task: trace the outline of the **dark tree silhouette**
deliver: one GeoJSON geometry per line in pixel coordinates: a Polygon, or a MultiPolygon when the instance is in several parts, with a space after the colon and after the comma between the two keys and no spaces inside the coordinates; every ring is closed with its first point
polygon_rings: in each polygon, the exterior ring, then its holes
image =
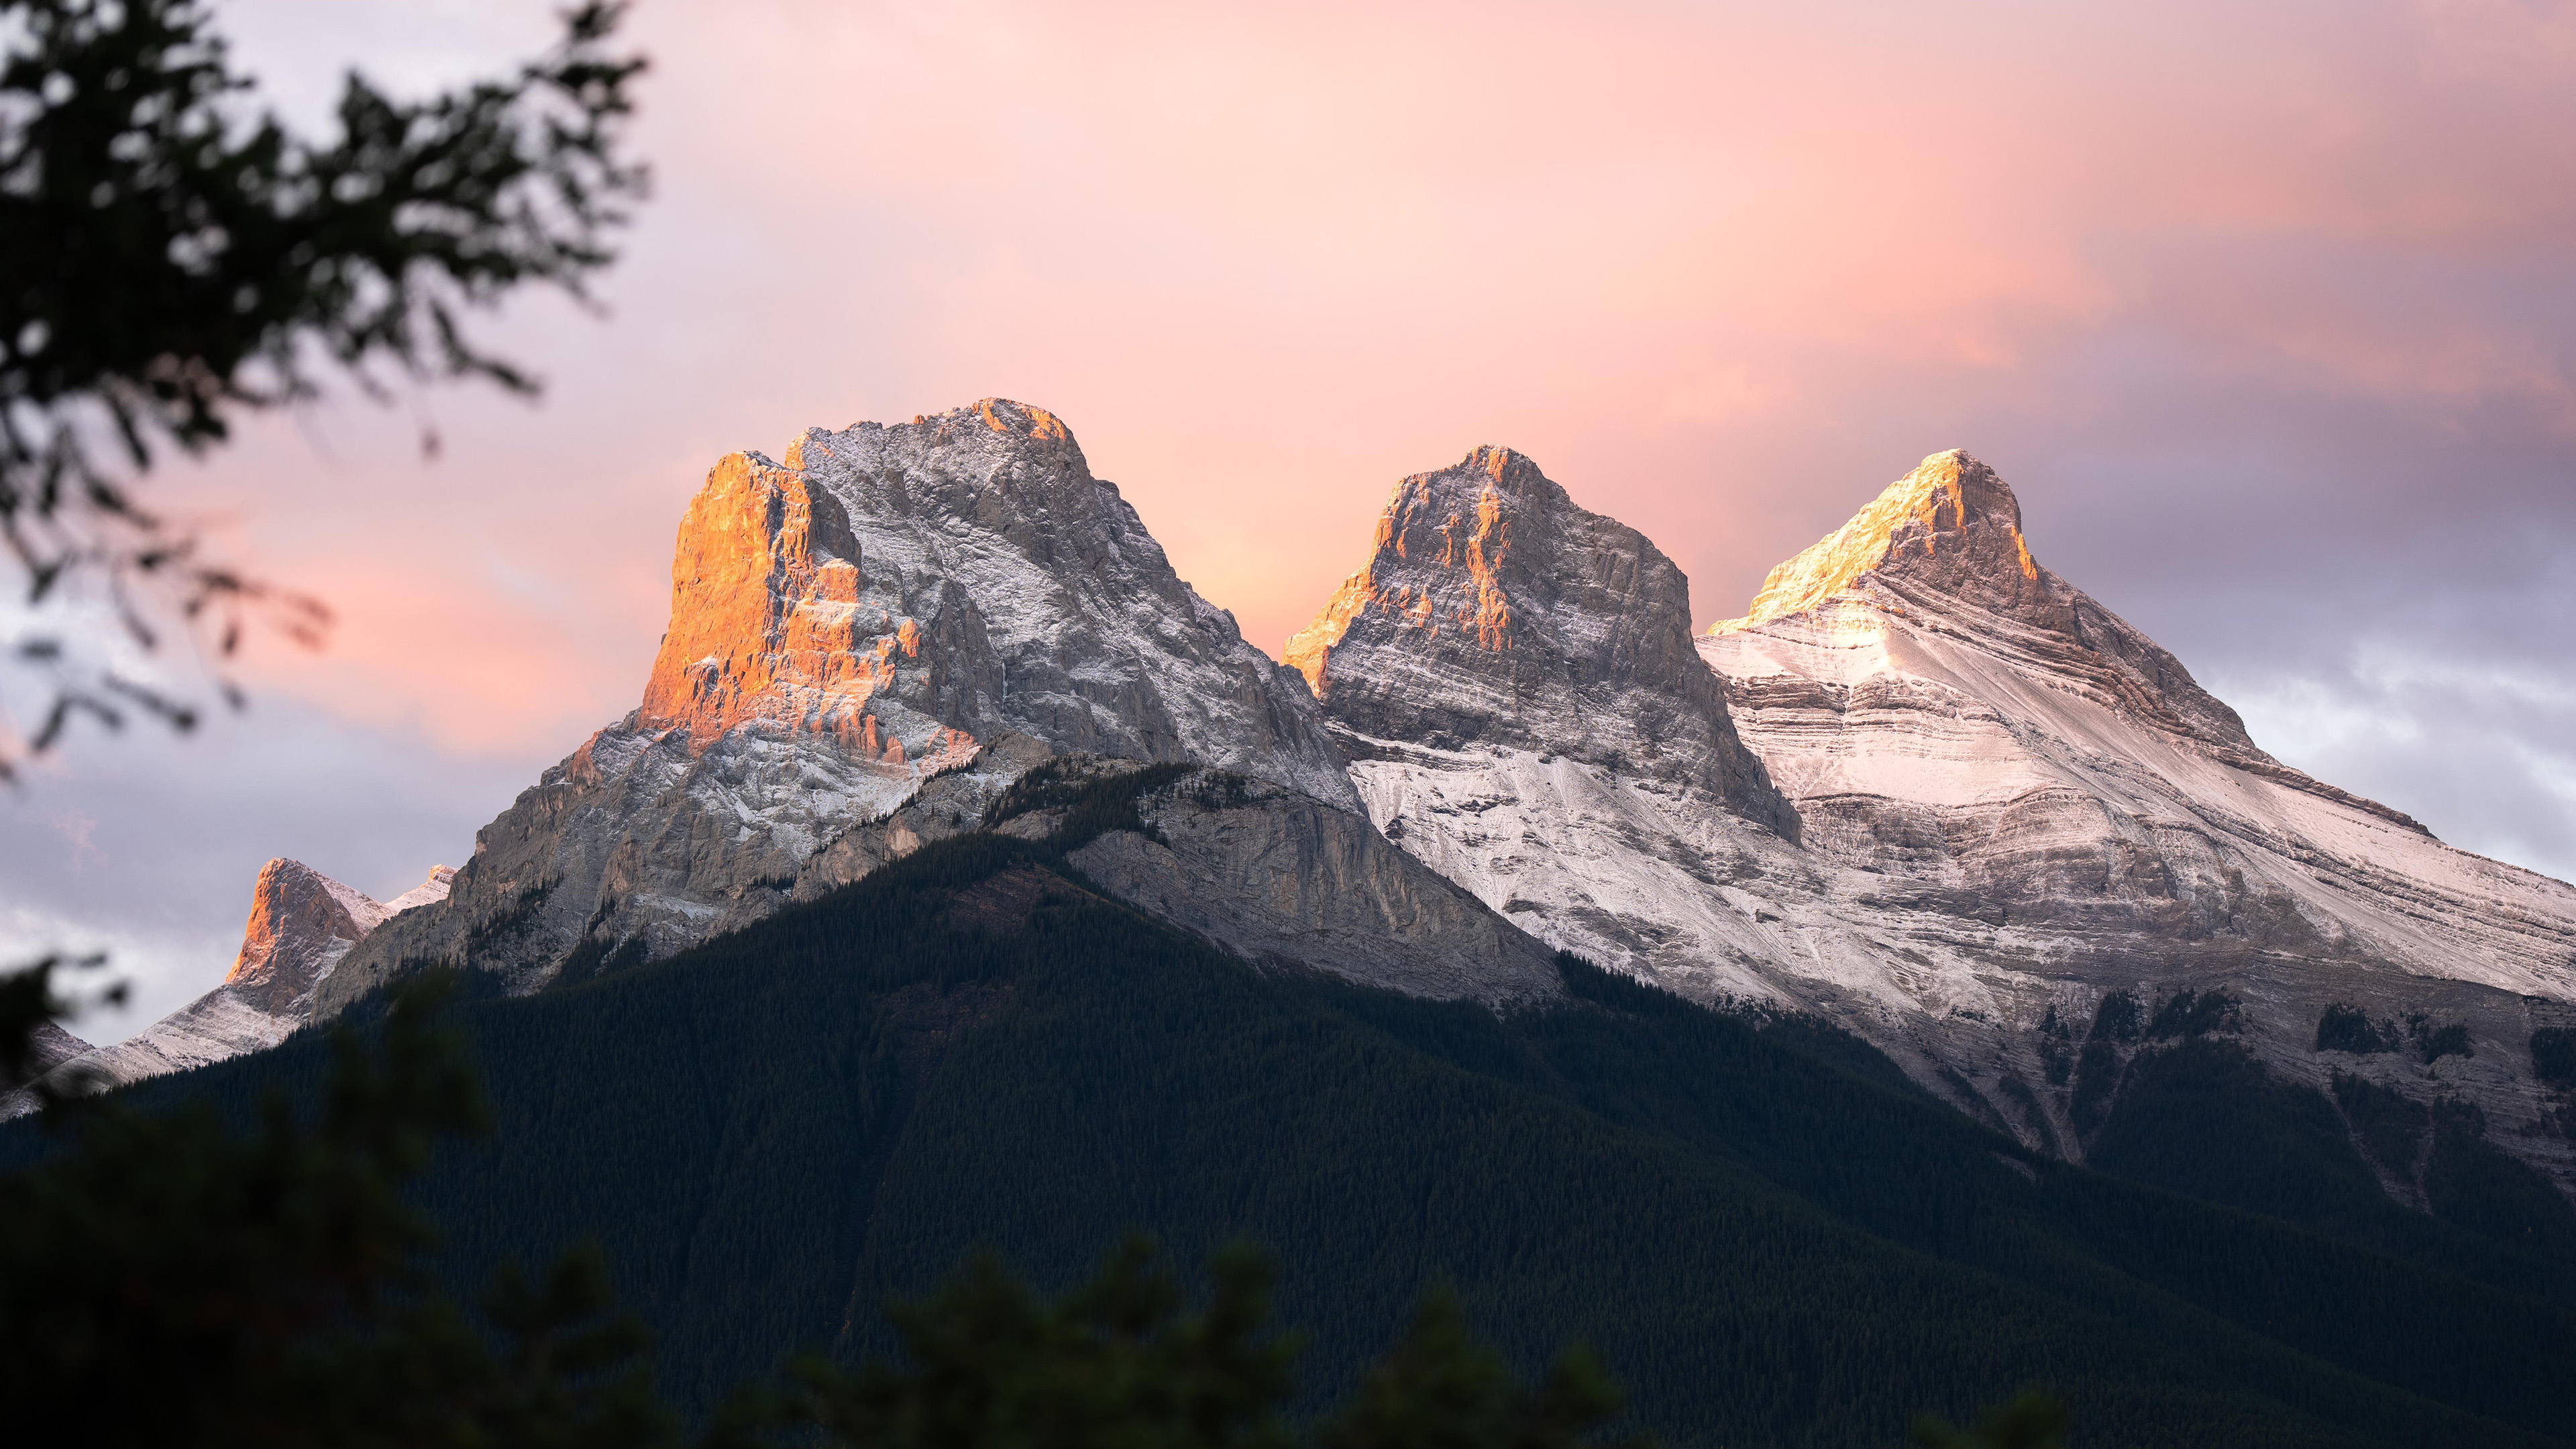
{"type": "MultiPolygon", "coordinates": [[[[599,1449],[676,1443],[677,1424],[652,1392],[641,1327],[610,1307],[605,1267],[594,1252],[570,1252],[537,1282],[505,1269],[473,1315],[436,1290],[428,1264],[437,1233],[403,1193],[438,1139],[481,1129],[484,1113],[476,1081],[436,1013],[445,982],[425,977],[401,993],[372,1032],[344,1029],[320,1107],[307,1118],[276,1095],[247,1132],[200,1105],[156,1116],[106,1098],[59,1101],[48,1110],[47,1127],[61,1139],[37,1166],[0,1176],[0,1393],[21,1423],[78,1424],[84,1441],[104,1446],[493,1445],[599,1449]]],[[[14,985],[0,1058],[21,1059],[32,1013],[14,985]]]]}
{"type": "Polygon", "coordinates": [[[215,665],[218,692],[239,703],[222,670],[255,620],[311,644],[330,622],[325,605],[206,557],[193,531],[140,500],[132,484],[168,449],[197,454],[225,442],[237,415],[313,398],[328,371],[381,398],[396,384],[468,378],[531,394],[538,379],[470,338],[466,316],[534,283],[586,298],[585,281],[615,256],[608,242],[648,179],[622,145],[641,59],[609,52],[622,4],[595,0],[567,13],[560,45],[512,74],[405,103],[350,74],[327,142],[304,139],[255,104],[255,82],[232,69],[223,40],[195,0],[0,0],[0,490],[0,550],[42,626],[9,644],[21,680],[42,690],[32,729],[20,730],[0,700],[0,778],[83,715],[111,729],[138,713],[186,730],[203,705],[111,662],[115,634],[153,650],[180,632],[215,665]]]}
{"type": "Polygon", "coordinates": [[[2064,1404],[2043,1391],[2027,1390],[2005,1404],[1985,1411],[1971,1429],[1962,1430],[1933,1415],[1919,1417],[1913,1427],[1913,1441],[1924,1449],[2066,1449],[2070,1416],[2064,1404]]]}
{"type": "MultiPolygon", "coordinates": [[[[435,973],[407,983],[373,1026],[337,1028],[334,1067],[309,1114],[274,1092],[248,1131],[201,1104],[153,1115],[113,1097],[60,1099],[47,1110],[53,1149],[31,1168],[0,1175],[0,1397],[17,1423],[79,1424],[82,1442],[100,1446],[487,1446],[491,1449],[659,1449],[684,1437],[651,1383],[646,1334],[613,1304],[601,1255],[575,1248],[537,1281],[505,1266],[475,1313],[440,1292],[431,1268],[439,1234],[405,1192],[440,1140],[485,1131],[487,1115],[475,1077],[438,1012],[449,982],[435,973]]],[[[1525,1388],[1467,1328],[1453,1297],[1437,1293],[1347,1407],[1309,1435],[1288,1424],[1297,1344],[1272,1322],[1269,1261],[1247,1245],[1217,1254],[1198,1310],[1152,1242],[1135,1238],[1113,1252],[1091,1282],[1049,1302],[986,1258],[971,1262],[929,1299],[891,1309],[906,1355],[853,1367],[809,1357],[776,1383],[747,1385],[702,1433],[707,1446],[821,1445],[863,1449],[1296,1449],[1580,1449],[1619,1411],[1620,1397],[1587,1354],[1570,1352],[1538,1389],[1525,1388]]],[[[20,1061],[45,1008],[40,973],[0,994],[0,1060],[20,1061]]]]}

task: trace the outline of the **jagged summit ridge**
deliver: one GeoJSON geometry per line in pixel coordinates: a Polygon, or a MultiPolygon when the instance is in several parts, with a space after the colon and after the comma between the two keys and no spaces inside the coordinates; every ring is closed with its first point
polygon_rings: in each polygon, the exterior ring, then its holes
{"type": "Polygon", "coordinates": [[[1686,579],[1642,533],[1580,507],[1527,456],[1494,446],[1396,485],[1361,566],[1274,666],[1189,588],[1061,422],[1040,408],[996,399],[908,423],[808,430],[775,459],[747,450],[717,463],[674,547],[672,624],[636,712],[593,736],[483,831],[448,900],[369,931],[311,992],[324,1012],[412,965],[455,961],[498,972],[522,992],[662,956],[858,878],[1038,787],[1078,793],[1134,777],[1140,831],[1112,832],[1078,851],[1094,884],[1246,956],[1406,990],[1508,1003],[1546,991],[1545,942],[1692,995],[1823,1014],[1884,1046],[1932,1089],[2038,1143],[2082,1144],[2042,1024],[2080,1019],[2110,992],[2228,991],[2268,1062],[2316,1077],[2315,1016],[2327,1000],[2466,1017],[2488,1074],[2439,1077],[2501,1121],[2532,1109],[2497,1063],[2530,1001],[2576,1002],[2576,890],[2442,847],[2405,819],[2273,762],[2172,656],[2035,559],[2013,489],[1973,455],[1936,453],[1772,575],[1745,614],[1693,639],[1686,579]],[[1135,761],[1214,767],[1138,772],[1135,761]]]}
{"type": "Polygon", "coordinates": [[[295,860],[279,858],[267,862],[254,883],[252,909],[237,958],[223,983],[247,1003],[271,1013],[284,1013],[308,1002],[313,988],[359,940],[394,913],[388,906],[295,860]]]}
{"type": "Polygon", "coordinates": [[[2282,768],[2253,744],[2237,712],[2207,692],[2169,651],[2035,560],[2025,538],[2020,500],[1996,470],[1962,449],[1928,456],[1825,538],[1772,570],[1744,616],[1713,624],[1701,647],[1721,674],[1742,675],[1745,652],[1724,641],[1778,640],[1805,640],[1853,669],[1869,672],[1889,621],[1900,621],[1916,632],[1974,641],[1987,652],[2014,658],[2134,716],[2235,753],[2259,768],[2282,768]]]}
{"type": "Polygon", "coordinates": [[[1272,783],[1346,811],[1358,805],[1342,761],[1308,692],[1184,582],[1116,487],[1094,476],[1072,431],[1045,408],[997,398],[903,423],[807,429],[775,459],[747,449],[719,460],[688,507],[674,544],[670,624],[635,713],[593,736],[483,831],[450,907],[370,944],[330,989],[342,1001],[414,961],[475,961],[533,990],[576,961],[587,971],[614,953],[659,957],[860,876],[928,840],[973,827],[999,790],[1050,754],[1203,764],[1272,783]]]}
{"type": "MultiPolygon", "coordinates": [[[[1680,573],[1635,531],[1581,510],[1519,454],[1481,448],[1453,468],[1404,480],[1378,523],[1372,556],[1289,648],[1353,758],[1352,777],[1385,836],[1542,940],[1689,995],[1821,1014],[1879,1043],[1932,1090],[2044,1147],[2083,1153],[2043,1023],[2086,1020],[2107,993],[2220,989],[2244,1001],[2249,1042],[2280,1070],[2319,1080],[2313,1032],[2327,1001],[2360,1000],[2379,1013],[2454,1012],[2483,1040],[2514,1041],[2526,999],[2576,1000],[2576,890],[2439,846],[2401,815],[2312,780],[2256,749],[2237,716],[2152,640],[2041,564],[2024,534],[2021,501],[1996,470],[1961,450],[1934,454],[1772,574],[1748,609],[1696,639],[1697,670],[1669,656],[1689,626],[1680,573]],[[1796,836],[1763,831],[1672,767],[1694,757],[1677,719],[1723,721],[1795,809],[1796,836]],[[1679,707],[1712,689],[1724,708],[1679,707]]],[[[2441,1085],[2527,1119],[2531,1103],[2509,1076],[2450,1074],[2441,1085]]]]}
{"type": "Polygon", "coordinates": [[[1402,479],[1378,520],[1369,559],[1286,647],[1283,658],[1306,678],[1349,750],[1365,755],[1375,740],[1457,748],[1469,742],[1576,759],[1697,789],[1786,834],[1796,829],[1755,760],[1737,743],[1717,683],[1692,655],[1687,579],[1669,558],[1633,528],[1582,508],[1531,459],[1507,448],[1485,446],[1448,468],[1402,479]]]}
{"type": "MultiPolygon", "coordinates": [[[[2576,933],[2576,889],[2441,845],[2407,816],[2308,777],[2272,758],[2170,652],[2030,556],[2018,498],[1993,470],[1964,452],[1931,456],[1818,543],[1774,571],[1744,617],[1712,627],[1698,648],[1724,682],[1738,728],[1800,811],[1831,915],[1788,904],[1784,918],[1903,946],[1845,953],[1911,963],[1910,968],[1846,972],[1833,985],[1970,1022],[2029,1023],[2049,1008],[2083,1009],[2113,988],[2153,994],[2216,984],[2245,999],[2258,1051],[2293,1076],[2320,1072],[2310,1047],[2321,1008],[2337,998],[2397,1013],[2444,1008],[2509,1041],[2529,1000],[2576,998],[2576,971],[2564,943],[2576,933]]],[[[1993,1075],[2027,1044],[1979,1025],[1949,1024],[1921,1039],[1970,1083],[1993,1078],[2000,1100],[2034,1079],[2028,1062],[1993,1075]]],[[[2444,1083],[2487,1101],[2497,1119],[2526,1110],[2506,1076],[2444,1083]]]]}
{"type": "Polygon", "coordinates": [[[964,763],[981,740],[1014,730],[1071,750],[1150,760],[1194,759],[1280,782],[1326,799],[1347,798],[1336,757],[1232,623],[1182,582],[1115,486],[1094,479],[1070,430],[1044,408],[989,398],[971,407],[890,426],[866,421],[840,431],[808,429],[776,463],[754,452],[721,459],[684,518],[674,556],[672,620],[645,691],[637,727],[684,731],[693,755],[746,724],[820,737],[906,784],[964,763]],[[1170,626],[1130,639],[1137,604],[1159,605],[1170,626]]]}
{"type": "Polygon", "coordinates": [[[1449,470],[1410,476],[1399,483],[1377,526],[1374,558],[1346,581],[1313,622],[1286,643],[1282,660],[1302,674],[1319,700],[1331,694],[1330,653],[1352,627],[1374,611],[1397,624],[1435,638],[1446,628],[1473,638],[1475,648],[1502,653],[1513,646],[1512,600],[1499,574],[1507,565],[1512,544],[1511,515],[1569,506],[1563,491],[1523,456],[1508,449],[1481,444],[1449,470]],[[1419,555],[1411,580],[1397,577],[1419,555]]]}
{"type": "MultiPolygon", "coordinates": [[[[455,872],[444,866],[434,868],[422,885],[383,903],[294,859],[268,860],[255,879],[249,916],[235,961],[220,985],[125,1041],[105,1048],[86,1048],[53,1067],[56,1082],[108,1087],[202,1065],[271,1046],[314,1018],[321,988],[360,941],[409,910],[443,901],[455,872]]],[[[31,1109],[33,1098],[20,1093],[0,1102],[0,1118],[31,1109]]]]}
{"type": "Polygon", "coordinates": [[[1771,571],[1744,617],[1714,626],[1716,630],[1740,628],[1816,608],[1869,575],[1896,571],[1976,596],[2004,613],[2036,598],[2040,572],[2022,535],[2020,501],[1993,469],[1963,450],[1952,449],[1929,456],[1833,533],[1771,571]]]}

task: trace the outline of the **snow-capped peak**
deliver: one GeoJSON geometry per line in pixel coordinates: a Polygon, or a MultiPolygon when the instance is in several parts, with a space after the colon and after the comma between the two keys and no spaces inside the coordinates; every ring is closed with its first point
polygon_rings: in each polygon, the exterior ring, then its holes
{"type": "Polygon", "coordinates": [[[1931,454],[1829,536],[1772,570],[1744,617],[1719,624],[1714,630],[1740,628],[1818,607],[1871,575],[1896,576],[1963,596],[1998,613],[2023,613],[2045,604],[2047,591],[2021,532],[2022,515],[2017,496],[1992,468],[1962,449],[1931,454]]]}
{"type": "MultiPolygon", "coordinates": [[[[313,1019],[317,991],[356,946],[385,923],[412,908],[444,900],[455,870],[436,866],[423,884],[385,903],[293,859],[268,860],[255,879],[249,916],[235,961],[220,985],[125,1041],[94,1050],[64,1036],[81,1051],[53,1065],[57,1081],[99,1089],[202,1065],[271,1046],[313,1019]]],[[[34,1097],[23,1093],[0,1100],[0,1118],[17,1115],[34,1107],[34,1097]]]]}
{"type": "Polygon", "coordinates": [[[1701,649],[1721,674],[1739,678],[1766,671],[1800,649],[1819,651],[1790,668],[1873,672],[1889,627],[1972,642],[1982,652],[2005,656],[2155,725],[2227,751],[2260,768],[2280,768],[2252,743],[2237,712],[2204,690],[2169,651],[2035,560],[2022,533],[2022,509],[2012,489],[1991,467],[1961,449],[1932,454],[1819,542],[1772,570],[1744,616],[1713,624],[1701,649]]]}

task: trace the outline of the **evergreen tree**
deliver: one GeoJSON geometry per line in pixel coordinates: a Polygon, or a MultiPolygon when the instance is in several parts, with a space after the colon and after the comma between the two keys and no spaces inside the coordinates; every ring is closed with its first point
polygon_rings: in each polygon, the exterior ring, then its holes
{"type": "MultiPolygon", "coordinates": [[[[204,7],[193,0],[0,0],[0,534],[0,559],[21,574],[27,604],[62,622],[19,643],[13,658],[51,690],[25,746],[41,752],[79,715],[112,727],[138,711],[186,729],[197,706],[115,668],[62,604],[72,598],[116,611],[126,638],[152,649],[171,626],[194,631],[219,662],[238,646],[245,622],[259,616],[308,641],[328,623],[324,607],[202,556],[191,533],[141,503],[131,485],[168,448],[199,454],[225,441],[238,415],[316,396],[319,365],[334,367],[380,398],[393,380],[471,379],[532,393],[536,378],[470,339],[465,317],[533,284],[584,296],[586,280],[614,258],[608,241],[648,178],[621,145],[642,60],[609,52],[623,5],[593,0],[566,14],[562,43],[512,74],[401,102],[352,73],[336,108],[337,135],[309,140],[258,108],[204,7]]],[[[0,778],[17,749],[0,714],[0,778]]]]}

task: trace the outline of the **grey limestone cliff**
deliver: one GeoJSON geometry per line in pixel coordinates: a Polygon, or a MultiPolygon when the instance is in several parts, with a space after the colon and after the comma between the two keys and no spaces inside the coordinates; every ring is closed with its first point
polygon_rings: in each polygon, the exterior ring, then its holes
{"type": "Polygon", "coordinates": [[[1233,619],[1182,582],[1131,506],[1093,473],[1068,428],[1042,408],[995,399],[908,423],[806,431],[775,461],[751,452],[721,459],[688,509],[674,552],[671,622],[638,710],[585,743],[485,829],[447,907],[368,944],[329,985],[335,1009],[411,964],[472,961],[530,989],[585,951],[665,955],[849,879],[926,841],[971,827],[997,792],[1035,761],[1068,750],[1141,761],[1203,761],[1346,810],[1357,806],[1340,758],[1301,683],[1243,640],[1233,619]]]}
{"type": "Polygon", "coordinates": [[[1687,580],[1669,558],[1635,529],[1580,507],[1529,458],[1505,448],[1481,447],[1452,467],[1403,479],[1379,520],[1372,554],[1306,629],[1288,642],[1284,658],[1305,676],[1349,753],[1368,754],[1374,741],[1504,747],[1583,761],[1701,793],[1738,815],[1794,839],[1797,819],[1735,734],[1719,682],[1693,657],[1687,580]]]}

